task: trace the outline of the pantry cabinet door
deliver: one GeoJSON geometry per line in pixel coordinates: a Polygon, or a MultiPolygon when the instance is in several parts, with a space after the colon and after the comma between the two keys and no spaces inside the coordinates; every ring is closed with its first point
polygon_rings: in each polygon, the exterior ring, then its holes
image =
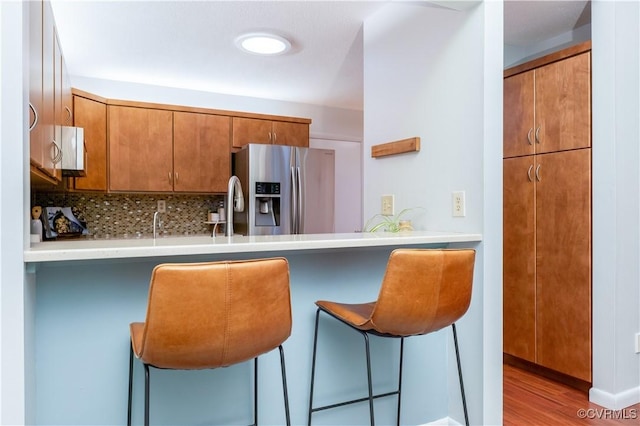
{"type": "Polygon", "coordinates": [[[536,148],[536,152],[543,153],[591,147],[591,91],[590,52],[586,52],[579,55],[541,67],[535,70],[535,76],[536,126],[539,126],[536,148]]]}
{"type": "Polygon", "coordinates": [[[505,158],[533,154],[535,133],[534,124],[534,71],[530,71],[514,75],[504,79],[503,118],[503,157],[505,158]]]}
{"type": "Polygon", "coordinates": [[[503,159],[503,319],[503,352],[535,363],[536,343],[536,282],[535,259],[535,207],[534,156],[503,159]]]}
{"type": "Polygon", "coordinates": [[[537,155],[536,210],[537,237],[536,241],[537,307],[537,360],[538,364],[586,381],[591,382],[591,195],[590,148],[571,151],[537,155]]]}

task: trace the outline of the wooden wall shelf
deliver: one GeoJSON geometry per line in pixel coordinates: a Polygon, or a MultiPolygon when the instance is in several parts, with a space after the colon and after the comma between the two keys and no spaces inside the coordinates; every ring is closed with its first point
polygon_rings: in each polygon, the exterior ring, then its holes
{"type": "Polygon", "coordinates": [[[372,146],[371,149],[371,156],[375,158],[398,154],[412,152],[416,152],[420,150],[420,139],[421,138],[417,137],[410,138],[401,140],[372,146]]]}

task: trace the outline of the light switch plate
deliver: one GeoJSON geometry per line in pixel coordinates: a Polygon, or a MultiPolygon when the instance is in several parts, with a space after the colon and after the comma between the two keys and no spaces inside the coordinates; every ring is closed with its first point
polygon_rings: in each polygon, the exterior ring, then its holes
{"type": "Polygon", "coordinates": [[[157,203],[157,209],[158,213],[165,213],[166,211],[166,205],[165,200],[158,200],[157,203]]]}

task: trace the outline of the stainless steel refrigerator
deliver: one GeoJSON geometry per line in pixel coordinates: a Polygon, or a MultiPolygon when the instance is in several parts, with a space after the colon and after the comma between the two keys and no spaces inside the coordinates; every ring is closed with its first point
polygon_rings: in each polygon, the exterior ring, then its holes
{"type": "Polygon", "coordinates": [[[287,146],[258,144],[250,144],[234,154],[234,174],[240,179],[243,190],[245,206],[244,212],[234,212],[234,233],[246,235],[271,235],[294,234],[333,233],[335,228],[334,206],[335,202],[335,151],[330,149],[318,149],[287,146]]]}

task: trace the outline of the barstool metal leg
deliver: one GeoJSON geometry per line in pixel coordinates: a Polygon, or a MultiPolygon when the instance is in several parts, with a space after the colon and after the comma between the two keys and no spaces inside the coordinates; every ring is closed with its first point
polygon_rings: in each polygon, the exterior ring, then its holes
{"type": "Polygon", "coordinates": [[[255,358],[254,359],[254,408],[253,406],[254,415],[253,426],[257,426],[258,424],[258,357],[257,357],[255,358]]]}
{"type": "Polygon", "coordinates": [[[279,345],[280,358],[281,364],[282,379],[283,389],[283,394],[285,407],[286,425],[291,426],[290,415],[287,384],[285,364],[284,353],[282,345],[279,345]]]}
{"type": "Polygon", "coordinates": [[[363,332],[361,332],[365,340],[366,354],[367,367],[368,385],[368,390],[369,394],[368,401],[369,399],[370,418],[370,422],[371,426],[375,426],[374,414],[373,397],[372,382],[371,371],[370,348],[368,334],[363,332]]]}
{"type": "Polygon", "coordinates": [[[150,383],[149,370],[149,366],[148,364],[144,364],[145,372],[145,397],[144,422],[144,426],[149,426],[149,390],[150,383]]]}
{"type": "Polygon", "coordinates": [[[311,379],[310,388],[309,406],[308,417],[308,426],[311,426],[311,422],[313,402],[314,382],[315,377],[316,357],[317,346],[318,334],[318,328],[320,309],[318,308],[316,312],[314,337],[312,357],[311,379]]]}
{"type": "Polygon", "coordinates": [[[465,418],[465,425],[469,426],[469,421],[466,400],[465,396],[463,380],[459,350],[455,323],[453,323],[452,326],[454,342],[457,364],[460,387],[463,405],[464,414],[465,418]]]}
{"type": "Polygon", "coordinates": [[[132,422],[132,402],[133,380],[133,357],[134,359],[133,350],[133,346],[130,340],[130,346],[129,369],[129,373],[128,396],[128,403],[127,422],[127,426],[131,426],[132,422]]]}
{"type": "Polygon", "coordinates": [[[398,389],[398,393],[397,416],[397,426],[400,426],[401,401],[402,376],[403,372],[403,358],[404,340],[403,336],[400,340],[400,355],[399,370],[398,389]]]}

